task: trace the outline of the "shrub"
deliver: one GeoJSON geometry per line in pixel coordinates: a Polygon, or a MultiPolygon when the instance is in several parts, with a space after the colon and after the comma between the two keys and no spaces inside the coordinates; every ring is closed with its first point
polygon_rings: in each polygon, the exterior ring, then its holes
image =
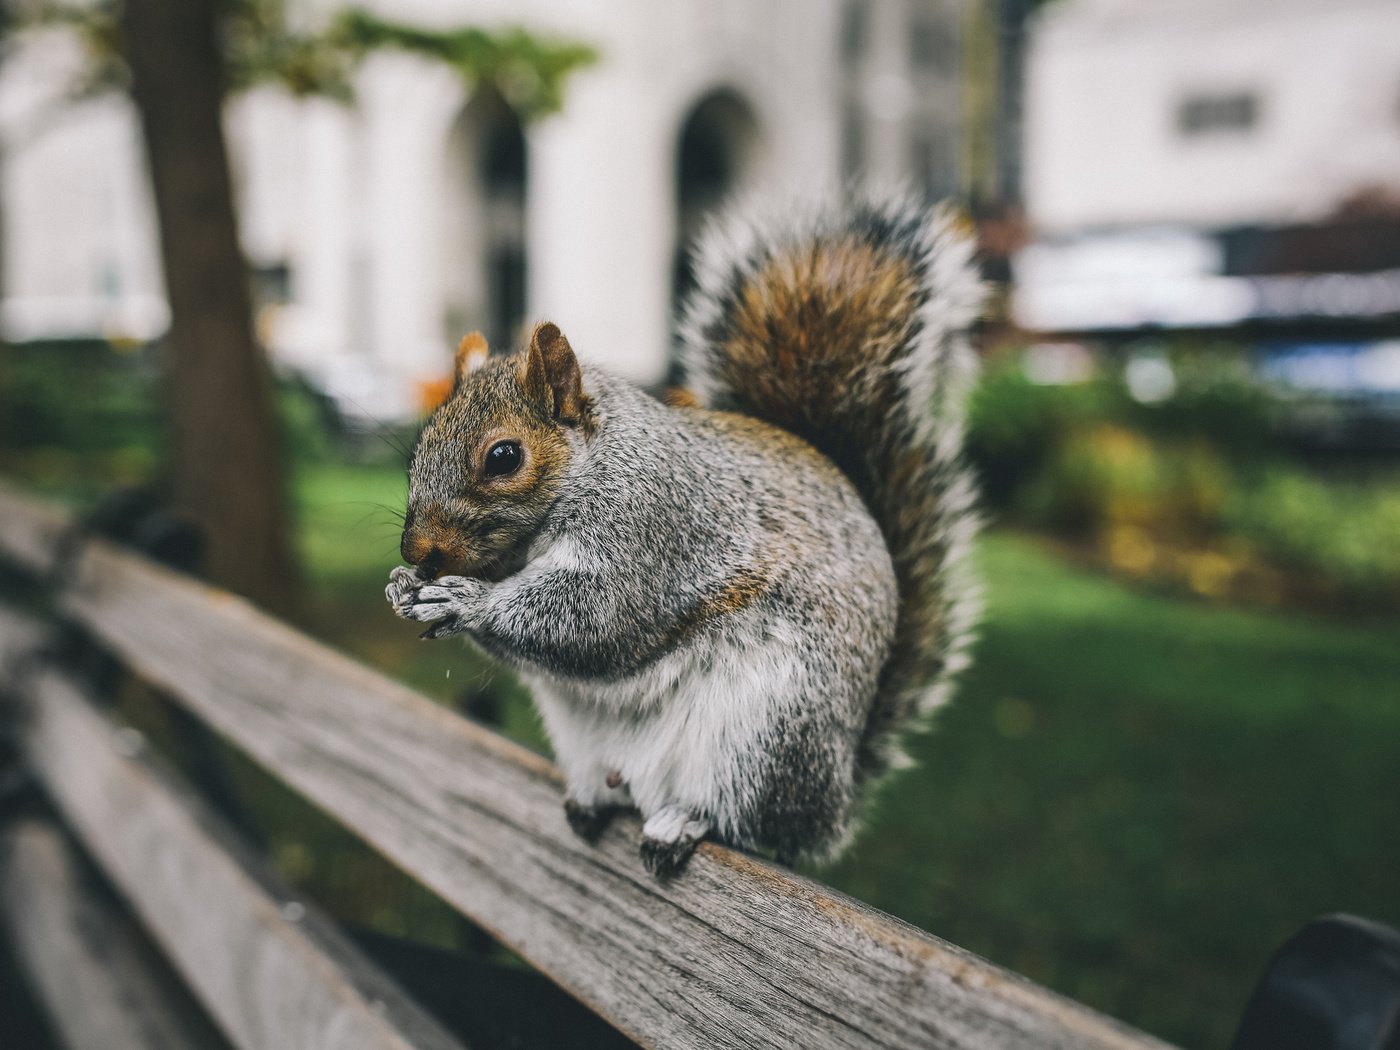
{"type": "Polygon", "coordinates": [[[1400,596],[1400,483],[1366,485],[1329,483],[1295,470],[1277,468],[1267,472],[1259,482],[1238,491],[1228,506],[1225,527],[1247,539],[1262,556],[1287,569],[1323,576],[1343,594],[1364,600],[1393,600],[1400,596]]]}
{"type": "Polygon", "coordinates": [[[1131,525],[1160,534],[1193,539],[1215,528],[1232,481],[1228,465],[1206,442],[1157,443],[1138,430],[1114,424],[1101,424],[1074,431],[1061,440],[1020,505],[1031,519],[1077,535],[1098,535],[1118,526],[1131,525]]]}
{"type": "Polygon", "coordinates": [[[1129,396],[1119,368],[1101,365],[1095,378],[1073,385],[1039,385],[1027,378],[1016,359],[1005,359],[989,367],[971,403],[969,453],[982,473],[986,503],[1006,517],[1072,540],[1116,570],[1135,577],[1179,581],[1198,593],[1214,597],[1247,594],[1267,601],[1288,595],[1395,604],[1400,593],[1400,483],[1363,484],[1325,480],[1292,463],[1272,424],[1274,403],[1251,379],[1242,354],[1180,353],[1171,359],[1175,387],[1161,400],[1145,405],[1129,396]]]}
{"type": "Polygon", "coordinates": [[[1060,441],[1079,427],[1113,418],[1113,392],[1106,383],[1094,383],[1054,386],[1036,384],[1026,377],[1018,362],[1005,360],[987,369],[973,395],[969,408],[968,454],[981,476],[985,497],[993,506],[1003,507],[1013,502],[1020,487],[1039,475],[1060,441]]]}
{"type": "Polygon", "coordinates": [[[1124,395],[1118,403],[1122,421],[1159,439],[1206,443],[1221,457],[1235,464],[1255,464],[1283,453],[1273,420],[1275,405],[1270,393],[1252,378],[1250,359],[1236,348],[1212,346],[1180,350],[1169,356],[1176,386],[1170,397],[1146,405],[1124,395]]]}

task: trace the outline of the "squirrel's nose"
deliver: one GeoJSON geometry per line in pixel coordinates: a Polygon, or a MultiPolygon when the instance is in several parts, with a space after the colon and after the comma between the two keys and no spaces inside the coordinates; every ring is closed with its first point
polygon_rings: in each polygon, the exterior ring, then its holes
{"type": "Polygon", "coordinates": [[[420,573],[431,578],[436,578],[441,572],[445,558],[444,551],[438,546],[434,544],[416,565],[420,573]]]}
{"type": "Polygon", "coordinates": [[[400,547],[401,555],[406,563],[417,566],[421,574],[435,578],[442,570],[446,561],[446,554],[442,547],[416,530],[405,530],[400,547]]]}

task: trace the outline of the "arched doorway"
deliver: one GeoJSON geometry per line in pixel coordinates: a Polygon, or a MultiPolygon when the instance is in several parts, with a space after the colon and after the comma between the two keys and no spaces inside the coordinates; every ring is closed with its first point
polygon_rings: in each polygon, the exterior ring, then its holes
{"type": "Polygon", "coordinates": [[[750,186],[757,161],[760,130],[752,109],[738,93],[726,87],[706,94],[692,108],[682,123],[677,145],[677,240],[673,273],[673,304],[679,304],[695,283],[689,250],[708,216],[728,198],[750,186]]]}
{"type": "Polygon", "coordinates": [[[447,343],[453,346],[467,330],[482,330],[493,348],[508,351],[517,339],[526,308],[526,255],[525,210],[527,179],[527,146],[520,119],[497,91],[485,86],[478,89],[451,129],[447,157],[447,208],[444,217],[444,324],[447,343]]]}

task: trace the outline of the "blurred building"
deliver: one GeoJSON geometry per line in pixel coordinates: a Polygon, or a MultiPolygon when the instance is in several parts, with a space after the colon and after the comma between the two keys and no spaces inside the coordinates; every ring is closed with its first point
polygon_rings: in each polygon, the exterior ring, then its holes
{"type": "MultiPolygon", "coordinates": [[[[524,128],[504,100],[486,89],[470,94],[454,72],[403,54],[372,55],[359,74],[354,107],[262,89],[234,100],[228,116],[245,249],[254,268],[264,337],[278,359],[364,412],[387,419],[409,415],[446,370],[451,348],[467,329],[482,328],[495,345],[512,343],[527,319],[555,318],[582,353],[645,382],[661,382],[669,367],[673,301],[689,279],[680,249],[720,199],[749,192],[798,197],[831,189],[853,176],[915,185],[934,197],[954,192],[961,178],[962,107],[960,85],[965,0],[620,0],[569,4],[538,0],[386,0],[369,6],[398,20],[445,28],[467,17],[483,27],[513,25],[594,45],[601,61],[568,81],[564,112],[524,128]]],[[[54,35],[29,42],[0,75],[0,124],[4,137],[4,331],[13,340],[101,334],[149,340],[166,324],[156,243],[134,112],[121,95],[72,104],[61,97],[82,57],[73,41],[54,35]]],[[[313,18],[338,5],[332,0],[302,0],[298,13],[313,18]]]]}
{"type": "Polygon", "coordinates": [[[1025,328],[1066,333],[1129,333],[1155,329],[1246,332],[1254,338],[1361,345],[1400,334],[1400,4],[1389,0],[1060,0],[1043,8],[1031,31],[1026,90],[1025,201],[1037,240],[1017,258],[1016,317],[1025,328]]]}

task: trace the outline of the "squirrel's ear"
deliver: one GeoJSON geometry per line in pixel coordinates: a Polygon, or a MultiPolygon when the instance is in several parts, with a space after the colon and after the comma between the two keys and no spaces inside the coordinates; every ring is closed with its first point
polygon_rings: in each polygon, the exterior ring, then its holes
{"type": "Polygon", "coordinates": [[[547,322],[535,326],[520,379],[528,394],[541,401],[558,421],[570,424],[579,423],[587,409],[587,400],[582,389],[581,375],[578,363],[570,344],[555,324],[547,322]]]}
{"type": "Polygon", "coordinates": [[[481,332],[475,331],[463,337],[456,351],[454,359],[454,383],[460,383],[469,375],[483,366],[489,358],[489,348],[485,338],[481,332]]]}

